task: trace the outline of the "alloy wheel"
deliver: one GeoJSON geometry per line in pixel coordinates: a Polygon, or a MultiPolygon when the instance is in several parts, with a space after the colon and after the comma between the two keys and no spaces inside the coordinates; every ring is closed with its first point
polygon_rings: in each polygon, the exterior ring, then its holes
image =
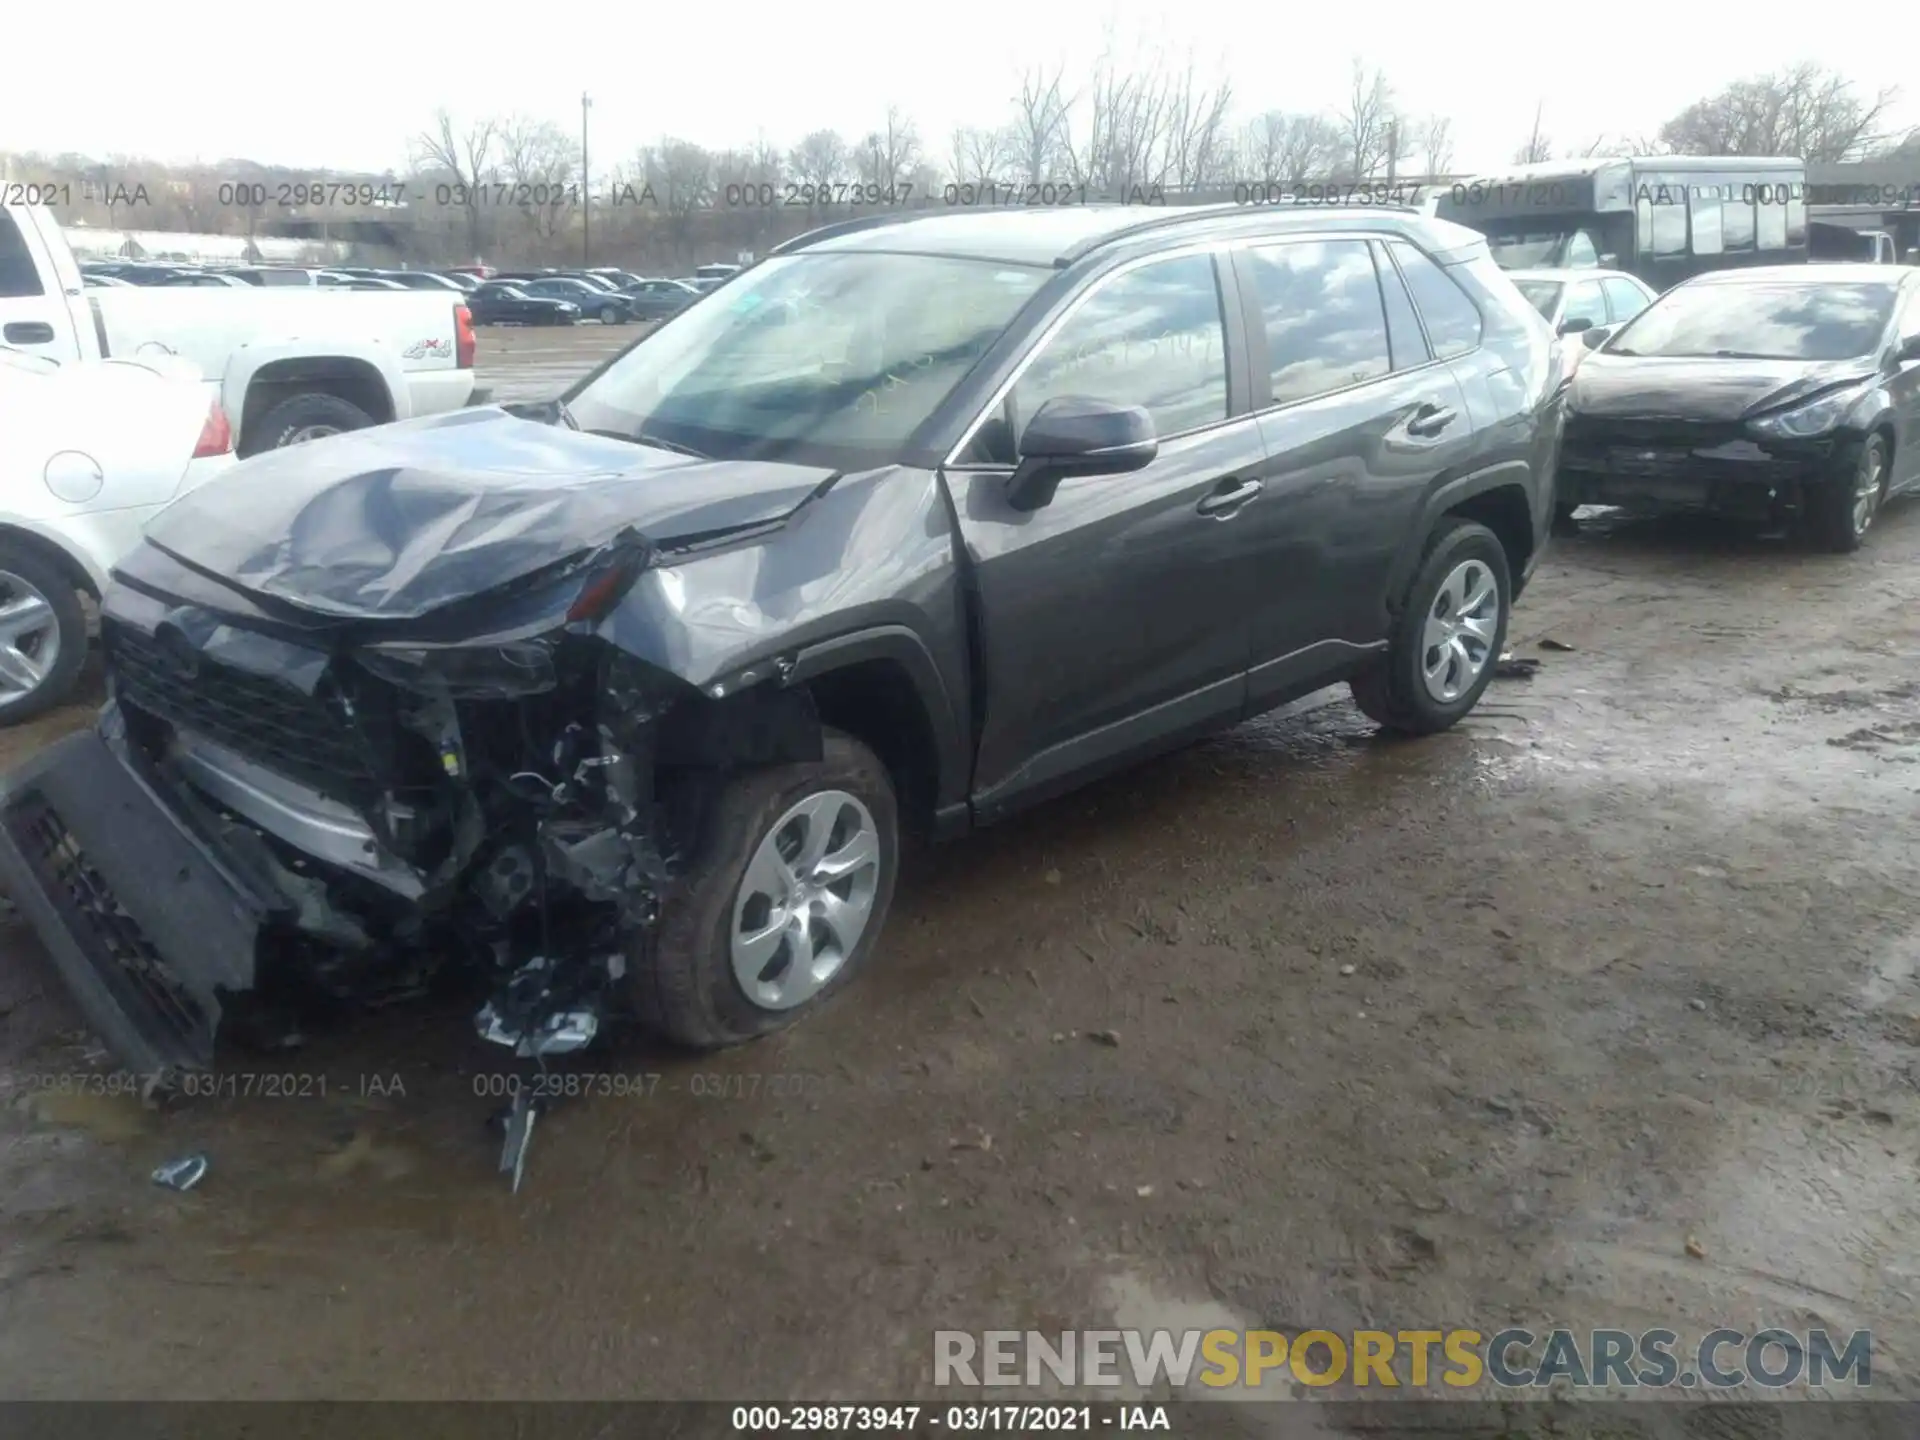
{"type": "Polygon", "coordinates": [[[1865,449],[1858,468],[1853,496],[1852,523],[1855,535],[1862,535],[1870,528],[1879,508],[1885,476],[1885,456],[1880,444],[1869,443],[1865,449]]]}
{"type": "Polygon", "coordinates": [[[58,619],[51,601],[37,588],[13,572],[0,570],[0,710],[25,699],[40,687],[59,659],[61,646],[58,619]]]}
{"type": "Polygon", "coordinates": [[[1441,704],[1453,704],[1472,687],[1492,660],[1494,640],[1499,628],[1501,600],[1498,583],[1491,568],[1481,559],[1469,559],[1454,567],[1437,590],[1423,627],[1421,669],[1428,695],[1441,704]]]}
{"type": "Polygon", "coordinates": [[[791,1010],[816,996],[846,964],[870,923],[879,886],[882,849],[877,825],[867,805],[845,790],[825,790],[807,796],[787,810],[757,844],[736,894],[729,937],[733,973],[743,993],[755,1004],[767,1010],[791,1010]]]}

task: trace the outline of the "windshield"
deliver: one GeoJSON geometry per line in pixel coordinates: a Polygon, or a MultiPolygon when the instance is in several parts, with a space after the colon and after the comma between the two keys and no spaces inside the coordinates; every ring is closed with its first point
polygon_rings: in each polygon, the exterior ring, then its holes
{"type": "Polygon", "coordinates": [[[1563,253],[1574,231],[1570,226],[1561,228],[1533,226],[1522,230],[1488,233],[1487,242],[1496,264],[1503,269],[1548,268],[1562,263],[1563,253]]]}
{"type": "Polygon", "coordinates": [[[897,452],[953,390],[1052,273],[1046,268],[941,256],[862,252],[775,256],[718,292],[691,305],[566,399],[579,428],[680,445],[708,456],[773,458],[812,447],[870,452],[897,452]]]}
{"type": "Polygon", "coordinates": [[[1895,302],[1896,288],[1890,284],[1721,284],[1682,287],[1666,294],[1639,315],[1604,349],[1612,355],[1667,357],[1715,357],[1817,361],[1843,360],[1868,355],[1878,347],[1895,302]]]}
{"type": "Polygon", "coordinates": [[[1559,282],[1535,280],[1520,280],[1515,282],[1522,295],[1544,318],[1551,319],[1563,287],[1559,282]]]}

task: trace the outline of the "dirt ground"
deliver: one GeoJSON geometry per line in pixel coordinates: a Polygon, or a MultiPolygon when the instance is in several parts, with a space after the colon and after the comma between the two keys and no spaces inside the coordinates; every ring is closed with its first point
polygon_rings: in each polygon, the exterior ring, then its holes
{"type": "MultiPolygon", "coordinates": [[[[1912,1395],[1920,1342],[1917,1159],[1920,1155],[1920,843],[1920,505],[1898,505],[1857,557],[1833,559],[1706,527],[1598,522],[1557,546],[1516,615],[1513,649],[1543,661],[1534,680],[1502,680],[1456,732],[1419,743],[1383,743],[1344,699],[1257,722],[912,862],[877,965],[835,1007],[781,1038],[695,1061],[630,1042],[584,1067],[622,1080],[543,1119],[519,1196],[501,1182],[487,1119],[506,1057],[473,1039],[463,1012],[391,1012],[273,1063],[235,1061],[238,1072],[304,1079],[152,1112],[130,1096],[61,1094],[49,1081],[91,1064],[86,1039],[28,932],[0,929],[0,1386],[12,1397],[872,1399],[926,1394],[934,1329],[1246,1323],[1284,1330],[1529,1325],[1873,1329],[1876,1393],[1912,1395]],[[197,1149],[212,1158],[208,1178],[184,1196],[148,1183],[155,1163],[197,1149]]],[[[488,382],[531,391],[631,332],[487,334],[488,382]]],[[[5,737],[6,763],[87,715],[80,708],[5,737]]]]}

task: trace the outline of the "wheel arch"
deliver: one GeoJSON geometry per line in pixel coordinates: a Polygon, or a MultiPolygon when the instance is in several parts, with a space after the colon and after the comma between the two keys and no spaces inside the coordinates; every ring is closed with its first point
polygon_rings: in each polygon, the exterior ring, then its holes
{"type": "Polygon", "coordinates": [[[1446,481],[1429,492],[1391,568],[1383,601],[1388,621],[1399,612],[1431,540],[1442,521],[1451,516],[1468,518],[1486,526],[1499,541],[1506,556],[1516,598],[1536,552],[1539,521],[1535,515],[1529,487],[1530,471],[1525,463],[1516,461],[1446,481]]]}
{"type": "Polygon", "coordinates": [[[313,393],[329,394],[370,414],[378,424],[406,418],[401,412],[404,390],[371,358],[348,355],[299,355],[266,360],[250,370],[239,382],[239,405],[227,405],[228,414],[237,416],[236,447],[250,454],[259,449],[247,443],[260,420],[276,406],[299,395],[313,393]]]}
{"type": "Polygon", "coordinates": [[[888,768],[909,827],[929,835],[948,835],[966,827],[967,745],[946,686],[930,651],[918,634],[903,625],[870,627],[805,647],[796,656],[786,683],[804,686],[812,696],[822,724],[853,736],[874,751],[888,768]]]}
{"type": "Polygon", "coordinates": [[[0,543],[16,543],[58,571],[72,582],[75,590],[86,594],[97,601],[102,595],[104,576],[96,576],[84,560],[47,535],[11,522],[0,521],[0,543]]]}

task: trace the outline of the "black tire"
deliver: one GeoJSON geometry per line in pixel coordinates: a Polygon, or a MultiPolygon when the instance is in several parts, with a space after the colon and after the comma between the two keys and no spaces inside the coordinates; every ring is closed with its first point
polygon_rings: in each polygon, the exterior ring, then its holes
{"type": "Polygon", "coordinates": [[[710,814],[707,837],[686,889],[665,905],[650,953],[632,956],[631,992],[639,1020],[659,1037],[690,1048],[708,1050],[740,1044],[784,1028],[816,1010],[848,984],[866,963],[884,926],[894,891],[900,848],[898,812],[893,786],[884,765],[865,745],[847,735],[828,730],[822,760],[743,771],[728,779],[710,814]],[[831,789],[846,791],[866,805],[879,835],[879,871],[871,916],[852,953],[818,993],[789,1010],[766,1009],[750,1000],[733,973],[730,934],[738,890],[757,847],[784,813],[808,794],[831,789]]]}
{"type": "Polygon", "coordinates": [[[1885,499],[1890,472],[1890,448],[1886,435],[1876,432],[1863,443],[1851,467],[1808,490],[1803,515],[1803,529],[1806,540],[1815,548],[1828,553],[1845,554],[1859,550],[1885,499]],[[1862,522],[1856,519],[1855,504],[1858,492],[1870,469],[1879,474],[1877,492],[1862,522]]]}
{"type": "Polygon", "coordinates": [[[276,405],[248,427],[246,451],[249,455],[295,443],[290,437],[305,429],[317,426],[330,426],[342,432],[366,428],[377,423],[374,417],[346,400],[324,392],[310,392],[295,396],[276,405]]]}
{"type": "Polygon", "coordinates": [[[602,307],[597,313],[597,318],[602,325],[611,325],[621,322],[621,313],[617,306],[608,305],[602,307]]]}
{"type": "Polygon", "coordinates": [[[88,631],[85,613],[72,577],[37,551],[10,539],[0,538],[0,571],[11,573],[45,597],[52,608],[57,629],[58,655],[38,684],[15,700],[0,703],[0,727],[16,725],[33,719],[63,704],[72,693],[88,654],[88,631]]]}
{"type": "Polygon", "coordinates": [[[1464,518],[1447,517],[1430,536],[1404,605],[1394,619],[1385,660],[1349,681],[1353,697],[1363,713],[1387,730],[1409,735],[1429,735],[1449,728],[1470,712],[1493,677],[1507,635],[1512,601],[1512,584],[1506,554],[1497,537],[1484,526],[1464,518]],[[1429,693],[1423,678],[1423,637],[1426,622],[1446,578],[1458,565],[1476,560],[1485,565],[1496,585],[1498,620],[1489,656],[1473,683],[1455,699],[1445,703],[1429,693]]]}

